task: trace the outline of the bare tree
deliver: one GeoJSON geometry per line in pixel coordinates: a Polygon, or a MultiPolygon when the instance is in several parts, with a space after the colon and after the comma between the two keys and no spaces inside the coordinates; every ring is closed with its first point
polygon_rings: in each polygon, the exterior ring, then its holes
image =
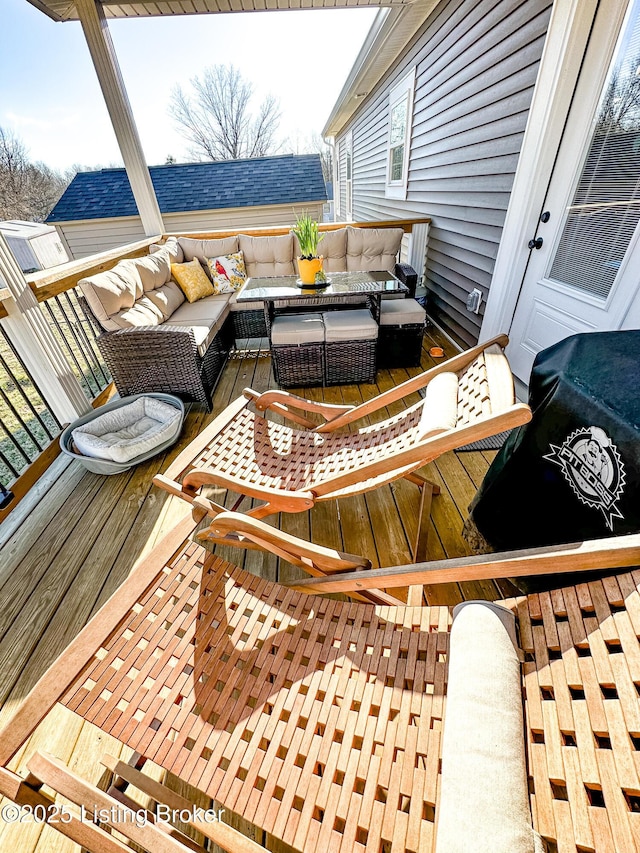
{"type": "Polygon", "coordinates": [[[50,211],[70,180],[44,164],[30,161],[27,150],[21,139],[11,132],[0,127],[0,219],[15,219],[43,221],[50,211]]]}
{"type": "Polygon", "coordinates": [[[597,127],[598,131],[620,132],[636,130],[640,127],[640,77],[636,71],[640,66],[640,53],[628,66],[625,71],[618,67],[612,75],[600,108],[597,127]]]}
{"type": "Polygon", "coordinates": [[[277,150],[276,138],[280,117],[279,102],[272,96],[265,97],[254,115],[251,110],[253,87],[234,66],[215,65],[205,70],[201,78],[195,77],[191,79],[192,95],[186,94],[179,85],[172,93],[169,111],[177,126],[178,130],[191,144],[190,153],[199,159],[221,160],[264,156],[277,150]]]}

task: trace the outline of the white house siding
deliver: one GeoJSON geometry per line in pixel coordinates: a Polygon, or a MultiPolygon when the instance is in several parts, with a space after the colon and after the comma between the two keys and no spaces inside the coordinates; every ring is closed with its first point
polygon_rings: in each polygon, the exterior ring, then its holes
{"type": "Polygon", "coordinates": [[[350,129],[353,134],[353,216],[358,221],[420,216],[431,216],[426,276],[429,314],[457,341],[468,346],[477,340],[548,24],[552,4],[547,0],[447,0],[439,4],[407,49],[405,55],[373,91],[339,137],[339,144],[350,129]],[[415,65],[416,79],[407,201],[385,198],[389,90],[415,65]],[[474,287],[480,287],[484,297],[480,316],[466,310],[466,298],[474,287]]]}
{"type": "MultiPolygon", "coordinates": [[[[323,204],[314,201],[308,204],[285,205],[165,214],[163,220],[166,233],[185,233],[220,229],[239,230],[245,228],[293,225],[297,215],[305,212],[322,222],[323,204]]],[[[123,245],[145,239],[145,235],[140,217],[124,217],[119,218],[88,220],[57,224],[64,235],[74,258],[78,259],[123,245]]]]}

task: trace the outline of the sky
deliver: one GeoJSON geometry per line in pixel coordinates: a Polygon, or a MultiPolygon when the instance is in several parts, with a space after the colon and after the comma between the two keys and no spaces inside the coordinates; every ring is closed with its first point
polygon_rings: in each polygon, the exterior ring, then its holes
{"type": "MultiPolygon", "coordinates": [[[[233,64],[253,83],[257,99],[270,93],[279,98],[281,111],[280,136],[292,140],[300,154],[310,133],[320,133],[334,105],[375,16],[375,9],[345,9],[185,16],[109,21],[109,26],[148,164],[163,164],[169,154],[179,162],[190,160],[187,141],[180,136],[167,112],[171,92],[178,83],[188,90],[189,80],[213,64],[233,64]]],[[[62,171],[74,165],[97,166],[121,165],[120,153],[79,22],[56,23],[25,0],[1,0],[0,29],[0,126],[18,135],[27,146],[30,158],[62,171]]]]}

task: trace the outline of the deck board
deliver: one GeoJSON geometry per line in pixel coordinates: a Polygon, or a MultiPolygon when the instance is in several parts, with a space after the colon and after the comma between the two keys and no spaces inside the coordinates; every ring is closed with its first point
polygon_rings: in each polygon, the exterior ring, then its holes
{"type": "MultiPolygon", "coordinates": [[[[215,390],[213,414],[209,415],[199,406],[190,407],[179,445],[133,470],[113,477],[102,477],[85,472],[78,464],[59,459],[52,470],[0,528],[0,702],[4,702],[3,716],[24,696],[54,659],[157,541],[188,509],[188,505],[150,485],[155,472],[163,471],[181,448],[248,385],[259,391],[275,387],[269,357],[252,352],[231,357],[215,390]]],[[[402,479],[377,491],[334,502],[321,502],[309,512],[267,519],[286,531],[341,550],[367,554],[374,566],[399,565],[411,562],[411,543],[415,536],[418,488],[402,479]]],[[[429,526],[428,557],[435,560],[469,553],[461,532],[466,509],[495,452],[468,452],[458,455],[451,453],[427,467],[424,472],[442,486],[442,494],[434,498],[429,526]]],[[[103,752],[129,757],[119,745],[63,708],[56,708],[33,735],[26,752],[36,744],[58,755],[103,788],[109,785],[109,775],[97,762],[103,752]]],[[[0,848],[28,853],[76,853],[80,849],[47,828],[31,824],[0,824],[0,848]]],[[[337,403],[359,403],[419,372],[413,369],[379,371],[377,384],[296,390],[314,399],[337,403]]],[[[271,579],[290,580],[304,573],[270,554],[217,547],[228,560],[271,579]]],[[[468,597],[502,598],[501,586],[489,581],[425,588],[426,601],[451,604],[468,597]]],[[[434,364],[427,349],[437,343],[451,356],[454,348],[435,330],[425,337],[422,370],[434,364]]],[[[232,822],[277,853],[285,848],[239,819],[232,822]]],[[[217,492],[214,499],[230,506],[231,496],[217,492]]],[[[23,749],[12,762],[21,768],[23,749]]],[[[393,404],[390,415],[403,404],[393,404]]]]}

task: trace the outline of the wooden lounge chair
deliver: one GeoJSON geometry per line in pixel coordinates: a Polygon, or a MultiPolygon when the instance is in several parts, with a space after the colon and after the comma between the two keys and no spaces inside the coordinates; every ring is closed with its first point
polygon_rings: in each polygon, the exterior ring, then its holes
{"type": "MultiPolygon", "coordinates": [[[[233,853],[256,853],[263,848],[230,827],[193,813],[192,825],[202,834],[195,843],[145,810],[136,818],[132,787],[172,810],[193,810],[191,802],[143,772],[146,758],[299,851],[418,851],[493,853],[531,853],[539,849],[530,821],[551,848],[561,851],[631,851],[638,848],[638,809],[640,573],[628,571],[609,578],[502,602],[502,607],[466,604],[453,622],[449,607],[394,607],[324,599],[255,577],[188,541],[202,512],[179,524],[136,569],[35,686],[0,733],[0,793],[21,806],[39,810],[57,830],[95,853],[127,853],[113,829],[152,853],[203,851],[202,835],[233,853]],[[18,773],[8,765],[57,701],[137,751],[129,764],[105,755],[101,763],[117,777],[106,793],[48,754],[25,749],[20,755],[18,773]],[[56,809],[50,789],[86,810],[56,809]],[[524,663],[520,669],[514,632],[516,619],[524,663]],[[90,821],[95,809],[102,809],[100,827],[90,821]],[[522,686],[526,729],[522,737],[522,686]]],[[[565,547],[574,568],[640,563],[640,536],[565,547]]],[[[569,567],[560,547],[537,554],[509,555],[512,566],[525,563],[531,574],[549,570],[555,557],[562,572],[569,567]]],[[[415,583],[451,578],[427,566],[412,566],[415,583]]],[[[488,577],[485,563],[465,565],[466,577],[488,577]]],[[[393,587],[399,570],[384,569],[375,582],[393,587]]]]}
{"type": "Polygon", "coordinates": [[[419,560],[426,550],[426,525],[420,523],[430,512],[431,495],[437,494],[440,488],[418,473],[418,469],[449,450],[525,423],[532,417],[528,405],[516,402],[512,375],[503,350],[509,339],[502,335],[451,359],[358,406],[336,406],[317,403],[277,390],[260,394],[248,389],[210,424],[174,461],[165,474],[156,476],[154,483],[206,510],[213,517],[225,508],[199,494],[202,485],[215,485],[261,502],[247,513],[257,519],[279,512],[298,512],[310,509],[315,503],[362,493],[403,477],[419,486],[421,493],[418,534],[414,555],[419,560]],[[399,414],[387,417],[387,408],[412,395],[416,401],[399,414]],[[267,411],[281,415],[285,423],[278,423],[266,417],[267,411]],[[385,419],[371,424],[370,416],[380,412],[385,419]],[[313,413],[324,418],[319,425],[306,416],[313,413]],[[418,395],[424,388],[424,399],[418,395]]]}

